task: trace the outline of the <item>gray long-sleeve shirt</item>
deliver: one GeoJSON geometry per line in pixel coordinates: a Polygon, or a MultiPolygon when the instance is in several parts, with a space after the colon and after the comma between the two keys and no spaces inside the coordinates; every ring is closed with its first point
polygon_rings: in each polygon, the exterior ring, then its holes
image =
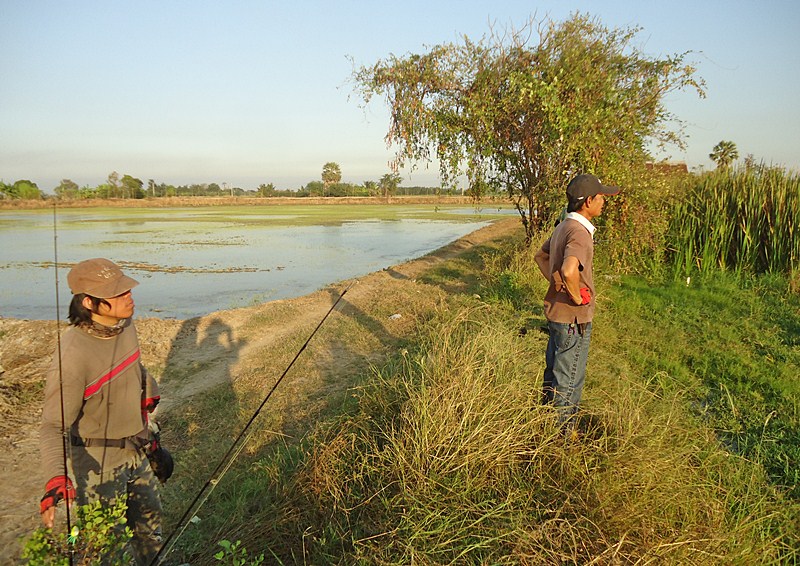
{"type": "Polygon", "coordinates": [[[130,319],[121,333],[109,338],[95,336],[78,327],[68,327],[61,339],[61,365],[55,355],[47,374],[40,440],[40,446],[44,478],[50,478],[64,474],[62,433],[61,394],[63,390],[64,423],[72,435],[88,439],[121,439],[135,436],[148,437],[141,407],[143,383],[146,388],[146,398],[158,396],[158,385],[146,371],[140,361],[140,351],[135,327],[130,319]]]}

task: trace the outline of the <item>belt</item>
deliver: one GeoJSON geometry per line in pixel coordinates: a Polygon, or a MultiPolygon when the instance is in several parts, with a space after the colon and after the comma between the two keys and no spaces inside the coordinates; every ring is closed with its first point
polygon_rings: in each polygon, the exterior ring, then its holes
{"type": "Polygon", "coordinates": [[[122,449],[128,447],[129,443],[134,449],[138,450],[142,448],[130,438],[115,439],[99,438],[82,438],[71,434],[71,445],[77,447],[110,447],[122,449]]]}

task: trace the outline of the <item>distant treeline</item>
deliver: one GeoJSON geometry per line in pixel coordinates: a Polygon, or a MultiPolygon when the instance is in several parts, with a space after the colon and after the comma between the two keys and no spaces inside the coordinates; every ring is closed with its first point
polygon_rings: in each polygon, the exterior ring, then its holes
{"type": "MultiPolygon", "coordinates": [[[[398,185],[388,186],[384,183],[369,181],[359,184],[340,182],[327,184],[320,181],[312,181],[296,189],[277,189],[272,183],[262,184],[256,189],[244,189],[226,184],[210,183],[179,185],[158,183],[151,179],[146,183],[129,175],[120,176],[116,173],[112,173],[106,182],[93,187],[87,185],[82,187],[69,179],[63,179],[54,189],[55,196],[62,199],[77,200],[102,199],[134,199],[166,197],[200,196],[217,197],[223,196],[256,197],[361,197],[397,195],[450,195],[461,194],[461,190],[450,188],[414,186],[407,187],[398,185]]],[[[43,199],[53,197],[40,189],[35,182],[24,179],[9,183],[0,182],[0,199],[43,199]]]]}

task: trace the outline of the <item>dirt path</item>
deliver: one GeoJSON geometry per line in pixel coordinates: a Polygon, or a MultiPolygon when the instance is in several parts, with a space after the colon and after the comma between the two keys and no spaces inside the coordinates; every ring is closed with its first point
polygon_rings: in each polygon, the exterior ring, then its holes
{"type": "MultiPolygon", "coordinates": [[[[295,299],[268,303],[250,308],[222,311],[186,321],[143,319],[136,321],[145,365],[158,375],[163,371],[192,376],[190,381],[171,380],[167,374],[162,378],[162,405],[158,410],[163,416],[179,410],[184,401],[227,380],[235,381],[245,375],[261,352],[275,348],[289,335],[314,328],[332,303],[332,292],[328,289],[295,299]],[[264,320],[254,327],[254,322],[261,314],[264,320]]],[[[16,564],[20,549],[20,538],[28,535],[38,524],[38,504],[45,481],[38,468],[38,427],[41,411],[42,376],[56,345],[55,322],[0,319],[0,408],[3,414],[0,430],[4,450],[0,451],[0,472],[2,476],[2,496],[0,500],[0,564],[16,564]]],[[[393,286],[413,281],[432,268],[480,244],[510,233],[519,226],[518,219],[513,218],[500,221],[466,236],[422,258],[360,278],[348,291],[346,309],[369,313],[377,298],[383,296],[393,286]]],[[[346,369],[349,360],[337,358],[336,365],[346,369]]],[[[320,383],[309,383],[308,387],[320,387],[320,383]]]]}

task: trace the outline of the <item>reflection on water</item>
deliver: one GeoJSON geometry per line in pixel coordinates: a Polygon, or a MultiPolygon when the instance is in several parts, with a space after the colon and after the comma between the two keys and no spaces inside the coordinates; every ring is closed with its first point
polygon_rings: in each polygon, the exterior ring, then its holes
{"type": "MultiPolygon", "coordinates": [[[[96,213],[59,211],[57,234],[60,317],[65,320],[70,295],[66,280],[68,265],[87,258],[103,256],[123,264],[127,273],[141,282],[134,292],[138,316],[186,319],[218,310],[251,305],[260,302],[304,295],[337,281],[357,277],[425,254],[487,224],[489,219],[424,220],[408,218],[392,221],[358,220],[329,225],[294,226],[234,222],[229,219],[194,218],[189,222],[170,211],[168,219],[134,218],[96,213]]],[[[54,235],[52,214],[17,212],[0,214],[0,317],[55,319],[54,235]]]]}

